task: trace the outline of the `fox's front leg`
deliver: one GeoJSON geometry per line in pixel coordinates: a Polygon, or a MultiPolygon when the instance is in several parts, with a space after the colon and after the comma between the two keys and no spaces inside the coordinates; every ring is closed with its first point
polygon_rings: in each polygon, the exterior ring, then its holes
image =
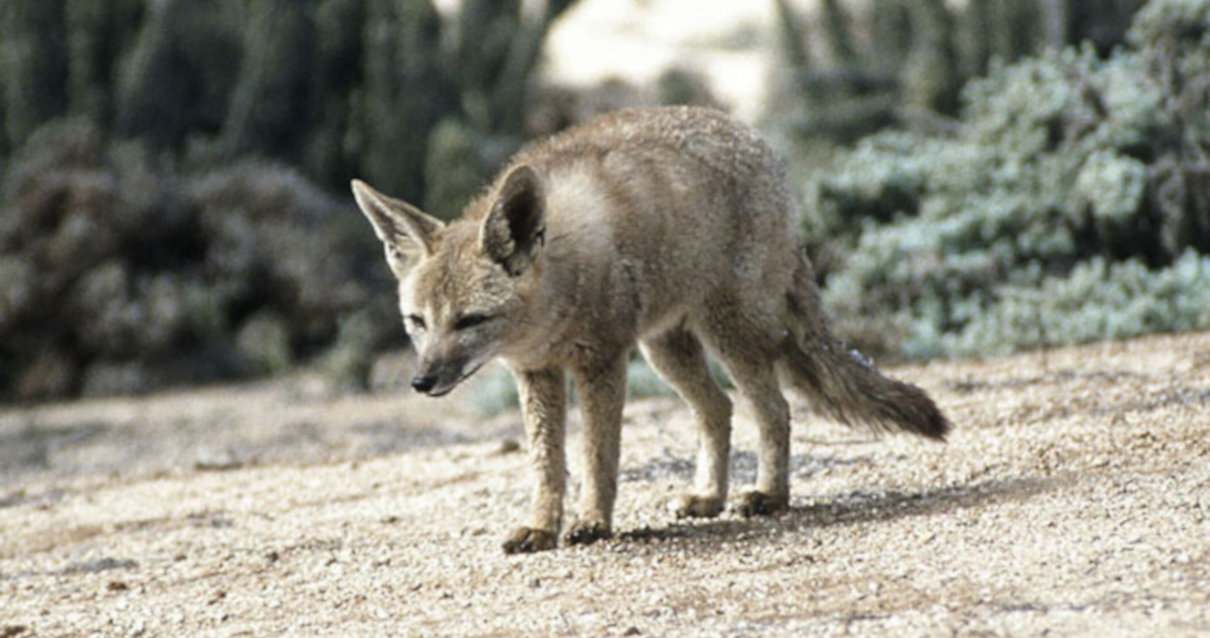
{"type": "Polygon", "coordinates": [[[564,445],[566,408],[566,385],[564,373],[556,368],[538,371],[519,371],[514,373],[517,382],[526,433],[529,440],[529,455],[535,483],[531,504],[532,511],[529,525],[515,529],[503,544],[505,553],[525,553],[553,549],[556,545],[562,518],[566,465],[564,445]]]}
{"type": "Polygon", "coordinates": [[[574,544],[591,543],[612,535],[611,520],[616,497],[620,450],[621,420],[626,390],[626,355],[622,354],[572,371],[584,423],[583,446],[583,476],[579,507],[579,517],[567,532],[567,542],[574,544]]]}

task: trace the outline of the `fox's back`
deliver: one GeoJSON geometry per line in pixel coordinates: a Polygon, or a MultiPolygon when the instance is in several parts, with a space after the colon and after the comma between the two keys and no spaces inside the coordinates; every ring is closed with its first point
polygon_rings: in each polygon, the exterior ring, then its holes
{"type": "Polygon", "coordinates": [[[791,271],[796,218],[779,160],[753,130],[716,110],[685,107],[621,110],[525,149],[513,161],[534,167],[546,180],[549,248],[552,264],[564,263],[578,272],[574,285],[582,287],[586,281],[624,296],[640,309],[639,330],[646,331],[678,316],[695,304],[726,299],[730,290],[740,286],[783,286],[791,271]]]}
{"type": "Polygon", "coordinates": [[[682,161],[697,163],[702,169],[716,174],[744,178],[763,173],[778,165],[773,153],[753,129],[741,124],[721,111],[707,108],[681,106],[677,107],[635,108],[616,111],[532,145],[517,155],[513,163],[545,164],[553,166],[586,157],[620,154],[633,158],[660,156],[665,152],[672,152],[682,161]]]}

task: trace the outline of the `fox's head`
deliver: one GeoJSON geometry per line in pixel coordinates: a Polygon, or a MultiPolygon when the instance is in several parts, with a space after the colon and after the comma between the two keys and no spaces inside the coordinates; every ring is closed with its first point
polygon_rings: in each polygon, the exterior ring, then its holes
{"type": "Polygon", "coordinates": [[[418,368],[410,383],[415,390],[433,396],[445,395],[493,357],[532,338],[533,326],[528,312],[541,268],[539,256],[544,240],[544,199],[541,178],[529,167],[521,166],[512,170],[493,194],[472,204],[462,218],[447,224],[402,201],[384,195],[357,179],[351,184],[356,199],[384,246],[387,263],[399,282],[399,303],[405,327],[418,353],[418,368]]]}

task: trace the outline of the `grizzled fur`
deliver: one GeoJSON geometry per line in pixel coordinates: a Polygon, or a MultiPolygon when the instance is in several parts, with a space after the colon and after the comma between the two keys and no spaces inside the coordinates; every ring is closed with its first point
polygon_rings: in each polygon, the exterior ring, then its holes
{"type": "Polygon", "coordinates": [[[770,514],[789,507],[789,411],[781,385],[802,392],[819,411],[843,422],[943,439],[950,423],[920,388],[887,378],[831,336],[821,310],[810,263],[797,245],[798,219],[780,162],[754,132],[714,110],[679,107],[620,111],[522,150],[458,220],[445,224],[356,180],[352,190],[385,247],[388,263],[399,280],[400,308],[420,359],[413,387],[435,397],[446,393],[492,358],[500,357],[513,372],[519,387],[535,483],[530,519],[506,538],[505,552],[526,552],[554,548],[563,523],[567,378],[576,386],[585,423],[583,485],[576,521],[565,530],[568,543],[589,542],[609,536],[616,493],[627,358],[636,343],[650,363],[693,409],[700,435],[694,487],[675,504],[680,517],[713,517],[722,511],[727,496],[732,402],[708,373],[706,353],[720,360],[754,409],[761,440],[756,486],[739,498],[736,508],[745,515],[770,514]]]}

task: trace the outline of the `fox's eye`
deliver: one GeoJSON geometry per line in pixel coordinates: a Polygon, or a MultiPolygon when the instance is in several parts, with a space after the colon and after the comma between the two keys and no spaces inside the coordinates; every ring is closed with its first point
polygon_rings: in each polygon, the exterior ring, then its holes
{"type": "Polygon", "coordinates": [[[418,315],[413,314],[406,316],[406,321],[415,329],[424,330],[426,326],[423,318],[418,315]]]}
{"type": "Polygon", "coordinates": [[[460,316],[455,323],[454,328],[456,330],[461,330],[470,328],[484,323],[493,318],[485,314],[475,313],[460,316]]]}

